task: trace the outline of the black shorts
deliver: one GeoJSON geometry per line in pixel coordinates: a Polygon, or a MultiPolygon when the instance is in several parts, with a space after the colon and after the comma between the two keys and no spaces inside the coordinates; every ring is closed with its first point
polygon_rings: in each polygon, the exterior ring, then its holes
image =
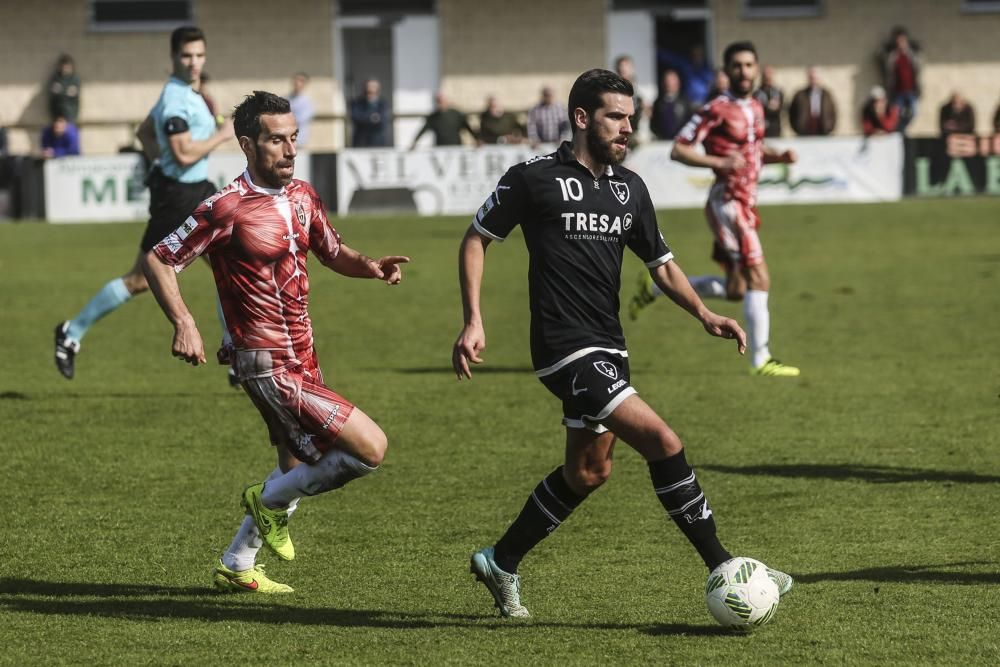
{"type": "Polygon", "coordinates": [[[602,350],[593,352],[571,362],[551,374],[539,378],[546,388],[563,402],[563,424],[570,428],[584,428],[600,433],[608,430],[599,423],[605,418],[627,398],[636,392],[630,384],[628,357],[602,350]]]}
{"type": "Polygon", "coordinates": [[[187,183],[177,181],[165,176],[159,168],[154,168],[149,177],[148,182],[150,191],[149,220],[141,242],[141,251],[147,252],[169,234],[177,229],[190,215],[200,203],[214,194],[217,189],[210,181],[187,183]]]}

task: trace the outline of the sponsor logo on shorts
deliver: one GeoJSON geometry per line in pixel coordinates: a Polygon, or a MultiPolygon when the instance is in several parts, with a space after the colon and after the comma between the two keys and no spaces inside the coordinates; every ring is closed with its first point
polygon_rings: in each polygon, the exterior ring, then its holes
{"type": "Polygon", "coordinates": [[[622,379],[613,384],[608,388],[607,393],[610,394],[614,392],[626,384],[626,380],[622,379]]]}
{"type": "Polygon", "coordinates": [[[326,429],[332,424],[338,415],[340,410],[340,404],[334,406],[330,414],[324,423],[323,428],[326,429]]]}
{"type": "Polygon", "coordinates": [[[626,183],[617,181],[609,181],[612,191],[620,203],[623,205],[627,203],[630,197],[630,191],[626,183]]]}
{"type": "Polygon", "coordinates": [[[588,391],[589,387],[585,387],[578,389],[575,384],[577,379],[576,373],[573,377],[571,384],[571,391],[573,396],[577,396],[581,393],[588,391]]]}
{"type": "Polygon", "coordinates": [[[600,361],[594,362],[594,367],[601,373],[612,380],[616,380],[618,377],[618,372],[615,365],[607,361],[600,361]]]}

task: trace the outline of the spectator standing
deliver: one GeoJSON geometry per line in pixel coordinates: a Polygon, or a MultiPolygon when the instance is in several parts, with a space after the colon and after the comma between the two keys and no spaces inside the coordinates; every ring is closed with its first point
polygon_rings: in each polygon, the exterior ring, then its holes
{"type": "Polygon", "coordinates": [[[381,86],[379,81],[375,79],[369,79],[365,81],[363,94],[355,98],[352,102],[350,108],[351,119],[353,128],[352,147],[382,147],[387,145],[387,131],[389,115],[388,105],[381,95],[381,86]]]}
{"type": "Polygon", "coordinates": [[[996,134],[1000,134],[1000,102],[998,104],[993,117],[993,132],[996,134]]]}
{"type": "Polygon", "coordinates": [[[75,125],[62,115],[57,115],[50,126],[43,129],[41,137],[42,153],[45,158],[55,158],[80,154],[79,139],[79,134],[75,125]]]}
{"type": "Polygon", "coordinates": [[[55,121],[57,117],[62,117],[71,124],[75,125],[78,121],[79,115],[79,101],[81,85],[80,79],[75,69],[75,62],[69,54],[63,54],[58,57],[56,67],[49,81],[48,88],[48,95],[50,120],[55,121]]]}
{"type": "Polygon", "coordinates": [[[888,101],[886,92],[882,86],[874,86],[871,91],[863,107],[861,116],[863,135],[868,136],[890,133],[896,131],[898,125],[899,115],[898,107],[888,101]]]}
{"type": "Polygon", "coordinates": [[[714,79],[708,92],[707,101],[710,101],[719,95],[725,93],[729,88],[730,83],[728,75],[723,68],[719,68],[715,73],[714,79]]]}
{"type": "Polygon", "coordinates": [[[709,99],[709,92],[716,77],[716,73],[706,59],[704,45],[696,44],[689,51],[687,56],[676,52],[663,49],[658,51],[658,62],[660,67],[673,69],[679,73],[682,81],[684,93],[692,104],[697,106],[709,99]]]}
{"type": "Polygon", "coordinates": [[[629,147],[634,148],[638,143],[637,136],[640,130],[640,124],[645,112],[645,108],[643,100],[638,93],[638,89],[635,82],[635,68],[633,59],[627,55],[622,55],[615,59],[615,69],[616,73],[632,85],[634,93],[632,98],[634,107],[634,114],[629,118],[632,132],[629,136],[629,147]]]}
{"type": "Polygon", "coordinates": [[[532,146],[536,146],[542,143],[557,143],[569,137],[570,129],[569,119],[566,108],[555,101],[554,93],[551,87],[547,86],[542,88],[540,102],[529,110],[527,126],[528,139],[532,146]]]}
{"type": "Polygon", "coordinates": [[[480,141],[485,144],[514,144],[521,143],[524,138],[524,131],[514,114],[505,110],[494,95],[489,95],[486,100],[486,109],[480,114],[479,137],[480,141]]]}
{"type": "Polygon", "coordinates": [[[836,107],[831,92],[821,85],[817,69],[810,66],[807,70],[808,86],[794,94],[789,110],[789,120],[794,131],[801,136],[825,136],[832,133],[836,124],[836,107]]]}
{"type": "Polygon", "coordinates": [[[941,136],[944,137],[950,134],[975,134],[975,116],[974,109],[960,93],[954,92],[947,102],[941,108],[939,114],[939,125],[941,136]]]}
{"type": "Polygon", "coordinates": [[[435,135],[435,146],[456,146],[462,143],[461,132],[465,131],[476,140],[476,132],[471,128],[465,114],[451,107],[450,101],[444,93],[440,91],[435,96],[435,110],[427,116],[425,123],[412,142],[411,149],[415,148],[418,141],[426,131],[430,131],[435,135]]]}
{"type": "Polygon", "coordinates": [[[781,115],[784,103],[784,93],[775,83],[773,66],[767,65],[762,68],[762,81],[760,87],[755,91],[754,96],[763,106],[765,123],[765,138],[781,137],[782,127],[781,115]]]}
{"type": "Polygon", "coordinates": [[[315,112],[313,102],[305,93],[305,89],[309,82],[309,76],[304,72],[299,71],[294,74],[291,81],[292,89],[288,97],[292,113],[298,126],[298,136],[296,142],[297,148],[304,149],[308,147],[310,139],[311,125],[315,112]]]}
{"type": "Polygon", "coordinates": [[[650,121],[650,126],[653,133],[660,140],[673,140],[677,134],[687,121],[692,109],[692,105],[688,99],[681,91],[680,77],[676,71],[669,69],[663,72],[662,91],[653,104],[650,121]]]}
{"type": "Polygon", "coordinates": [[[919,45],[911,40],[905,28],[897,27],[892,30],[891,40],[883,46],[880,59],[886,88],[893,104],[899,107],[900,111],[899,131],[903,133],[916,114],[921,90],[920,86],[921,62],[919,45]]]}

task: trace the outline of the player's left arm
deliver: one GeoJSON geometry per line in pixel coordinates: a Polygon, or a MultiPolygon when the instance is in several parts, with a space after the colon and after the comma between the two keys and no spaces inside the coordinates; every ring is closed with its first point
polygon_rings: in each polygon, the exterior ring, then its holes
{"type": "Polygon", "coordinates": [[[765,145],[762,148],[762,162],[765,164],[779,163],[784,164],[791,164],[797,162],[797,155],[795,151],[791,149],[780,151],[765,145]]]}
{"type": "Polygon", "coordinates": [[[650,270],[652,278],[661,291],[674,302],[700,321],[707,332],[713,336],[737,340],[739,354],[744,354],[746,347],[746,334],[735,320],[717,314],[708,309],[691,286],[686,275],[675,261],[672,259],[650,270]]]}
{"type": "Polygon", "coordinates": [[[359,278],[371,278],[385,281],[388,285],[395,285],[400,283],[402,278],[402,271],[399,265],[410,261],[409,257],[403,256],[385,256],[375,260],[341,243],[338,253],[332,259],[322,260],[325,265],[344,276],[359,278]]]}
{"type": "Polygon", "coordinates": [[[388,285],[398,285],[402,278],[401,264],[409,262],[409,256],[385,256],[378,259],[373,259],[342,243],[340,236],[329,222],[321,199],[313,191],[312,196],[312,218],[309,229],[311,250],[321,263],[338,273],[348,277],[376,279],[385,281],[388,285]]]}

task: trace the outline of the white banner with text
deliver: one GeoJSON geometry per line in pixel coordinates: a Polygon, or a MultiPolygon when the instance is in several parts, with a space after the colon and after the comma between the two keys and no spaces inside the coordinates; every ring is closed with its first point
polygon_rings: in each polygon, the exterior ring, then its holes
{"type": "MultiPolygon", "coordinates": [[[[46,160],[44,171],[46,219],[54,223],[114,222],[143,220],[148,218],[149,192],[144,183],[143,159],[137,154],[129,153],[103,157],[73,156],[46,160]]],[[[246,159],[242,153],[219,153],[209,156],[208,176],[220,189],[237,177],[246,168],[246,159]]],[[[308,180],[310,160],[308,154],[300,153],[296,160],[295,177],[308,180]]]]}

